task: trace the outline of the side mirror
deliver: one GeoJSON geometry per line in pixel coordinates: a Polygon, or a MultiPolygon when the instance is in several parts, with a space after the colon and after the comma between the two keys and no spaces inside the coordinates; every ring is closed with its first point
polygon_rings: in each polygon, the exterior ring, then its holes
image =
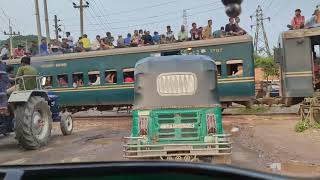
{"type": "Polygon", "coordinates": [[[47,78],[46,77],[42,77],[41,80],[41,86],[45,86],[47,78]]]}

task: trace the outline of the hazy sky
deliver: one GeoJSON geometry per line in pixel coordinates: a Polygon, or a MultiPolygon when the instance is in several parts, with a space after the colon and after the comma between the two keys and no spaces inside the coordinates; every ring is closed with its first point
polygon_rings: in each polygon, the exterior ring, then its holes
{"type": "MultiPolygon", "coordinates": [[[[224,25],[229,21],[224,12],[224,8],[220,0],[165,0],[161,1],[149,0],[141,0],[137,1],[127,0],[86,0],[90,3],[90,7],[85,10],[85,33],[89,35],[89,38],[94,39],[97,34],[104,36],[106,31],[111,31],[114,36],[121,34],[125,36],[128,32],[132,33],[134,29],[145,29],[162,33],[166,31],[166,26],[171,25],[173,30],[177,33],[183,21],[182,17],[183,9],[187,10],[189,29],[192,22],[196,22],[200,26],[205,26],[208,19],[213,19],[215,30],[224,25]]],[[[296,8],[302,9],[303,14],[307,18],[311,17],[316,5],[320,4],[320,0],[244,0],[242,5],[241,24],[250,34],[254,35],[254,31],[251,31],[251,25],[255,23],[250,18],[254,13],[258,5],[262,6],[266,17],[271,17],[271,22],[266,21],[265,26],[269,40],[272,46],[276,43],[280,32],[286,30],[286,26],[290,21],[296,8]]],[[[8,30],[8,17],[12,18],[14,30],[19,31],[24,35],[31,34],[36,34],[34,0],[0,0],[0,31],[8,30]]],[[[79,26],[79,11],[73,8],[72,2],[79,4],[79,0],[48,0],[49,15],[51,38],[54,38],[53,19],[55,13],[61,21],[62,29],[66,31],[70,31],[74,37],[78,37],[80,33],[79,26]]],[[[43,0],[39,0],[42,25],[42,35],[45,36],[43,5],[43,0]]],[[[7,37],[0,33],[0,39],[6,39],[7,37]]]]}

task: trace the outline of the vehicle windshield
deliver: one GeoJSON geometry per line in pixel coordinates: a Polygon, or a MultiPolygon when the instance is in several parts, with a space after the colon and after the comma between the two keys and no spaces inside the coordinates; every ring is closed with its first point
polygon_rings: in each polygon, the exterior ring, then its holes
{"type": "Polygon", "coordinates": [[[175,161],[196,164],[225,165],[284,176],[303,177],[320,177],[320,158],[317,154],[320,144],[320,7],[319,2],[292,1],[257,1],[253,0],[233,1],[238,4],[222,3],[228,1],[202,0],[137,1],[69,0],[2,0],[0,6],[0,166],[32,165],[122,161],[175,161]]]}

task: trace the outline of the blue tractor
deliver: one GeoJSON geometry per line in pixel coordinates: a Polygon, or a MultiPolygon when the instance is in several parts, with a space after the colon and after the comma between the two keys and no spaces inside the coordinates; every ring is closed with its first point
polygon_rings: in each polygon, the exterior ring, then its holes
{"type": "MultiPolygon", "coordinates": [[[[37,82],[37,88],[33,90],[26,90],[22,88],[13,92],[9,97],[6,91],[9,84],[8,74],[6,73],[4,65],[0,63],[0,134],[5,135],[12,132],[15,132],[16,138],[23,148],[29,150],[33,150],[47,145],[50,139],[53,122],[60,122],[60,125],[63,135],[71,135],[73,128],[73,120],[71,114],[66,111],[63,111],[59,105],[59,97],[51,92],[43,90],[42,87],[46,80],[44,77],[33,77],[37,82]]],[[[22,77],[17,77],[22,83],[24,88],[24,79],[29,77],[24,76],[22,77]]]]}

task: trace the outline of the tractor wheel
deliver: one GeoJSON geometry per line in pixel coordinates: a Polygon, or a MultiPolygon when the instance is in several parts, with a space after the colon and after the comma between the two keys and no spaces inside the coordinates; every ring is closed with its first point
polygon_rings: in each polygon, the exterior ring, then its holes
{"type": "Polygon", "coordinates": [[[70,113],[64,113],[61,115],[60,128],[62,132],[62,134],[66,136],[71,134],[73,130],[73,121],[72,117],[70,113]]]}
{"type": "Polygon", "coordinates": [[[218,164],[223,164],[230,165],[232,161],[231,155],[222,155],[220,156],[213,156],[211,159],[211,163],[218,164]]]}
{"type": "Polygon", "coordinates": [[[43,98],[38,96],[34,96],[29,99],[29,101],[23,104],[17,106],[15,112],[16,127],[15,128],[16,138],[23,148],[30,150],[34,150],[46,145],[47,145],[51,135],[52,123],[52,117],[51,113],[50,108],[47,101],[43,98]]]}

